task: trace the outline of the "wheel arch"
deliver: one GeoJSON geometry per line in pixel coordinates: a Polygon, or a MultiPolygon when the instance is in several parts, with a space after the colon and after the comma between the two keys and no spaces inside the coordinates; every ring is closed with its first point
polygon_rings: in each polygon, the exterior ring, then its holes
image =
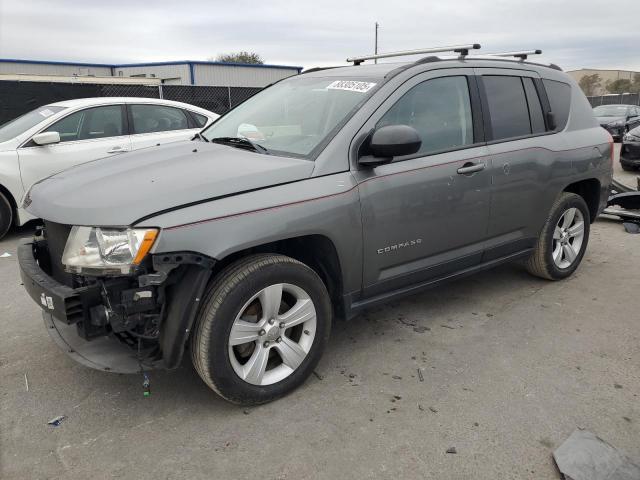
{"type": "Polygon", "coordinates": [[[344,307],[343,294],[344,290],[342,266],[338,252],[334,243],[329,237],[321,234],[309,234],[307,235],[297,236],[269,242],[232,252],[223,258],[218,258],[213,271],[213,276],[230,264],[248,255],[258,253],[270,253],[286,255],[305,264],[314,270],[325,284],[330,296],[335,316],[344,317],[344,307]]]}
{"type": "Polygon", "coordinates": [[[577,194],[583,198],[588,207],[590,215],[590,223],[593,223],[597,217],[600,200],[601,185],[599,179],[591,178],[578,181],[568,185],[563,191],[577,194]]]}
{"type": "Polygon", "coordinates": [[[0,184],[0,194],[6,197],[9,202],[12,209],[12,215],[13,213],[12,222],[15,225],[18,220],[17,214],[18,209],[16,200],[9,190],[4,185],[0,184]]]}

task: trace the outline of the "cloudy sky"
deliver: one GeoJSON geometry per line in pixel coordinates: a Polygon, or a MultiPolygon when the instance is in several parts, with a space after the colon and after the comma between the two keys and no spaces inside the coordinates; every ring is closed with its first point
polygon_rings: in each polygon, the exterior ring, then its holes
{"type": "Polygon", "coordinates": [[[259,53],[267,63],[297,65],[307,67],[342,63],[347,56],[368,53],[373,50],[373,27],[375,20],[381,24],[379,47],[381,52],[474,42],[481,43],[485,52],[535,48],[544,49],[544,61],[557,63],[566,70],[581,68],[614,68],[640,70],[640,1],[630,0],[620,3],[591,0],[373,0],[354,2],[346,0],[298,1],[275,0],[271,1],[165,0],[144,1],[130,0],[0,0],[0,58],[8,58],[115,63],[192,59],[203,60],[224,52],[247,50],[259,53]]]}

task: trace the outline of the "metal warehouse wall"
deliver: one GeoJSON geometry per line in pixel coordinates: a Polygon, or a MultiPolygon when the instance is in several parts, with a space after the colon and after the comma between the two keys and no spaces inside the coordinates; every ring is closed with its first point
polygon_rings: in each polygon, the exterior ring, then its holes
{"type": "Polygon", "coordinates": [[[232,66],[222,65],[194,64],[194,75],[195,85],[225,86],[244,87],[255,87],[262,88],[278,80],[294,75],[298,73],[297,69],[269,67],[232,66]]]}
{"type": "Polygon", "coordinates": [[[66,76],[79,75],[111,76],[111,68],[106,66],[88,66],[65,64],[52,64],[30,63],[8,62],[0,62],[0,73],[11,74],[24,74],[47,75],[62,75],[66,76]]]}
{"type": "Polygon", "coordinates": [[[114,67],[114,76],[120,76],[122,71],[122,76],[129,76],[143,74],[149,75],[154,74],[156,78],[168,79],[163,83],[170,84],[190,85],[190,73],[188,64],[170,64],[166,65],[132,66],[114,67]],[[179,79],[180,80],[170,80],[173,79],[179,79]]]}

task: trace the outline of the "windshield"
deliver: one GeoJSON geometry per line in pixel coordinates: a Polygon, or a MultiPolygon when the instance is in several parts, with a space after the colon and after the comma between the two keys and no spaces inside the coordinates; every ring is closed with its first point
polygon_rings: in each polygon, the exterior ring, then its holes
{"type": "Polygon", "coordinates": [[[44,106],[27,113],[0,126],[0,143],[10,140],[35,126],[49,117],[61,111],[67,107],[51,106],[44,106]]]}
{"type": "Polygon", "coordinates": [[[222,117],[201,134],[208,140],[233,137],[245,138],[264,148],[270,153],[298,157],[311,157],[317,147],[339,129],[352,111],[370,95],[377,84],[377,79],[350,78],[346,79],[307,77],[301,76],[282,81],[257,94],[222,117]]]}
{"type": "Polygon", "coordinates": [[[600,117],[622,117],[627,115],[628,108],[626,106],[614,105],[609,105],[605,106],[599,106],[593,109],[594,115],[600,117]]]}

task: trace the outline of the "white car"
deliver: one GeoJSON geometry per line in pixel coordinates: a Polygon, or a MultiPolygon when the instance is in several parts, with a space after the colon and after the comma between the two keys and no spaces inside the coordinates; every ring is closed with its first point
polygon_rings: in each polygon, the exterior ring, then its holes
{"type": "Polygon", "coordinates": [[[21,225],[34,218],[21,208],[21,199],[27,189],[35,182],[52,174],[78,164],[100,158],[150,146],[188,139],[220,116],[199,107],[183,103],[158,99],[101,97],[64,101],[43,106],[0,126],[0,239],[4,236],[12,225],[21,225]]]}

